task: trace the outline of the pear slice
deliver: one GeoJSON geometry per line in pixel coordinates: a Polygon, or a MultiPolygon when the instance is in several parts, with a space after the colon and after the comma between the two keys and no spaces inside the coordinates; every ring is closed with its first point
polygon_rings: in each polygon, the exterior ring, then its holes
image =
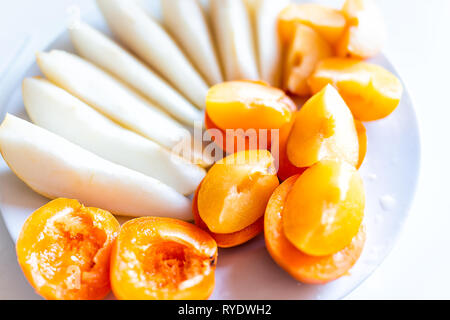
{"type": "Polygon", "coordinates": [[[159,180],[183,194],[189,194],[193,192],[205,176],[205,170],[171,153],[152,141],[121,127],[57,86],[44,79],[26,78],[23,83],[23,99],[28,114],[34,123],[108,160],[145,174],[159,180]]]}
{"type": "Polygon", "coordinates": [[[202,121],[203,116],[201,112],[174,89],[163,79],[127,51],[103,34],[81,21],[69,30],[72,42],[77,51],[81,56],[120,79],[165,110],[178,120],[188,125],[192,126],[195,121],[202,121]]]}
{"type": "Polygon", "coordinates": [[[246,6],[242,0],[211,0],[210,5],[212,19],[214,26],[215,36],[218,46],[226,80],[228,81],[237,80],[259,80],[259,75],[253,35],[249,13],[246,6]]]}
{"type": "Polygon", "coordinates": [[[165,30],[148,14],[133,1],[127,0],[97,0],[97,3],[105,18],[110,28],[116,36],[142,59],[167,79],[182,93],[199,108],[204,109],[208,86],[203,79],[198,73],[175,42],[165,30]]]}
{"type": "Polygon", "coordinates": [[[185,220],[192,219],[191,201],[170,187],[155,179],[138,172],[105,160],[86,150],[44,129],[11,115],[7,115],[0,127],[0,152],[8,165],[14,173],[32,189],[40,194],[52,199],[60,197],[76,199],[88,206],[98,207],[119,215],[130,216],[166,216],[185,220]]]}
{"type": "Polygon", "coordinates": [[[282,45],[278,30],[278,14],[291,2],[288,0],[279,0],[275,1],[271,0],[246,0],[247,7],[248,7],[252,18],[254,34],[259,65],[260,78],[273,86],[280,86],[281,79],[282,45]]]}
{"type": "Polygon", "coordinates": [[[92,64],[72,54],[62,51],[54,50],[49,53],[37,53],[37,62],[41,70],[48,79],[57,85],[96,109],[116,122],[129,129],[170,149],[189,137],[189,132],[181,125],[155,106],[152,105],[133,91],[103,71],[92,64]]]}
{"type": "Polygon", "coordinates": [[[201,6],[198,0],[165,0],[161,2],[164,23],[168,30],[172,34],[191,60],[197,69],[211,86],[223,82],[223,78],[215,49],[209,27],[201,6]]]}

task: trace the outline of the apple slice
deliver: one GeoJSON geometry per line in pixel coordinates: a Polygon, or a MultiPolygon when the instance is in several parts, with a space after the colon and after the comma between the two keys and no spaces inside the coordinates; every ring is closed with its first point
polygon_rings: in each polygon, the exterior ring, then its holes
{"type": "Polygon", "coordinates": [[[205,170],[171,153],[154,142],[121,127],[57,86],[44,79],[26,78],[23,83],[23,99],[28,114],[34,123],[108,160],[145,174],[159,180],[183,194],[189,194],[194,191],[205,175],[205,170]]]}
{"type": "Polygon", "coordinates": [[[249,13],[243,0],[211,0],[210,5],[211,14],[215,32],[215,36],[218,46],[226,80],[228,81],[237,80],[259,80],[259,75],[255,50],[255,46],[249,13]]]}
{"type": "Polygon", "coordinates": [[[127,128],[170,149],[184,140],[189,138],[189,132],[182,126],[162,111],[145,100],[136,93],[100,69],[88,62],[72,54],[62,51],[53,50],[49,53],[37,53],[37,62],[41,70],[48,79],[57,85],[91,106],[118,123],[127,128]]]}
{"type": "Polygon", "coordinates": [[[286,55],[284,69],[284,87],[290,92],[300,96],[306,96],[310,95],[310,89],[307,83],[307,79],[313,72],[318,62],[323,59],[332,56],[333,52],[329,44],[313,29],[305,25],[299,24],[296,28],[296,32],[286,55]]]}
{"type": "Polygon", "coordinates": [[[161,2],[164,23],[167,28],[187,54],[197,69],[207,81],[209,85],[213,85],[223,82],[221,70],[211,33],[202,8],[198,0],[165,0],[161,2]]]}
{"type": "Polygon", "coordinates": [[[259,62],[259,68],[261,80],[265,81],[273,86],[280,86],[281,78],[281,69],[282,51],[281,40],[278,31],[278,14],[289,4],[289,0],[279,0],[275,1],[271,0],[247,0],[247,5],[250,11],[253,23],[253,27],[256,44],[257,54],[259,62]]]}
{"type": "Polygon", "coordinates": [[[142,59],[167,79],[192,102],[198,107],[202,109],[205,107],[205,99],[208,88],[208,86],[189,61],[175,42],[165,30],[146,12],[133,1],[125,0],[97,0],[97,3],[105,18],[110,28],[116,36],[142,59]]]}
{"type": "Polygon", "coordinates": [[[343,57],[349,56],[359,58],[369,58],[374,56],[380,52],[384,44],[386,37],[386,31],[384,21],[381,12],[374,1],[370,0],[346,0],[342,9],[343,14],[347,17],[348,26],[343,36],[337,45],[337,52],[338,56],[343,57]]]}
{"type": "Polygon", "coordinates": [[[126,83],[138,91],[147,98],[163,108],[174,117],[178,120],[188,125],[192,126],[195,121],[202,121],[202,113],[174,89],[163,79],[127,51],[103,34],[86,24],[80,21],[74,27],[69,29],[72,42],[78,53],[83,57],[126,83]]]}
{"type": "Polygon", "coordinates": [[[359,157],[359,148],[358,137],[353,116],[346,104],[334,87],[328,85],[307,101],[296,115],[287,143],[287,155],[292,164],[298,167],[309,167],[322,160],[335,159],[346,161],[355,167],[358,163],[359,157]]]}
{"type": "Polygon", "coordinates": [[[0,127],[0,151],[5,161],[14,173],[32,189],[42,195],[52,199],[61,197],[76,199],[88,206],[98,207],[119,215],[130,216],[164,216],[186,220],[192,219],[191,201],[170,187],[155,179],[138,172],[105,160],[58,136],[48,131],[16,117],[8,114],[0,127]]]}

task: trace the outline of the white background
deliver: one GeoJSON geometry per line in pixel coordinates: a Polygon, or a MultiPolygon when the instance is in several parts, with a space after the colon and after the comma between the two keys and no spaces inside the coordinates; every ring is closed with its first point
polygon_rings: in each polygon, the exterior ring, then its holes
{"type": "MultiPolygon", "coordinates": [[[[450,299],[450,132],[450,80],[450,0],[377,0],[384,14],[389,32],[389,39],[384,51],[401,75],[413,99],[419,120],[422,140],[422,161],[420,182],[410,216],[397,243],[389,256],[368,280],[346,298],[351,299],[450,299]]],[[[90,11],[95,5],[94,0],[0,0],[0,90],[4,90],[1,78],[26,41],[30,41],[39,48],[45,46],[67,22],[67,8],[74,5],[80,6],[81,13],[90,11]]],[[[38,298],[23,277],[17,264],[13,244],[0,218],[0,299],[31,299],[38,298]]],[[[318,1],[338,7],[343,2],[338,0],[318,1]]]]}

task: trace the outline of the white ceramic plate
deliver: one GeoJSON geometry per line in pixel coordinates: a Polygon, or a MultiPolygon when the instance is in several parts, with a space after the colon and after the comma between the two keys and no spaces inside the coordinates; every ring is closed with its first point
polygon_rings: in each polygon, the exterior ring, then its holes
{"type": "MultiPolygon", "coordinates": [[[[347,276],[325,285],[305,285],[296,281],[274,263],[266,250],[263,237],[260,236],[246,244],[236,248],[220,250],[216,275],[216,287],[211,299],[335,299],[342,298],[358,286],[383,260],[389,252],[395,241],[408,214],[409,208],[413,199],[419,172],[420,160],[420,142],[418,124],[409,94],[406,90],[399,106],[392,115],[385,119],[365,124],[368,136],[368,152],[361,170],[366,189],[366,212],[367,242],[361,258],[347,276]]],[[[49,200],[35,193],[13,174],[0,156],[0,209],[7,227],[13,239],[17,238],[24,221],[28,215],[49,200]]],[[[40,74],[36,64],[32,63],[24,74],[10,74],[2,82],[0,98],[1,105],[0,120],[8,112],[29,120],[25,113],[21,96],[21,78],[40,74]]],[[[73,51],[67,31],[63,31],[46,49],[60,49],[73,51]]],[[[99,12],[92,12],[87,16],[83,15],[84,20],[105,31],[107,30],[99,12]]],[[[393,67],[384,56],[380,56],[372,61],[395,73],[393,67]]],[[[32,61],[33,51],[20,61],[32,61]]]]}

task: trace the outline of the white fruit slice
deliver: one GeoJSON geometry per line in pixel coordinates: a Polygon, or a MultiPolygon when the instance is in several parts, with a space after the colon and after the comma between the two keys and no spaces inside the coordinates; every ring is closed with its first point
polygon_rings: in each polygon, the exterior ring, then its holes
{"type": "Polygon", "coordinates": [[[187,54],[197,69],[211,86],[223,82],[223,78],[210,31],[202,8],[198,0],[165,0],[161,2],[164,23],[167,28],[187,54]]]}
{"type": "Polygon", "coordinates": [[[23,83],[23,99],[28,114],[34,123],[106,159],[157,179],[183,194],[191,194],[205,176],[205,170],[171,153],[154,142],[119,126],[67,92],[44,79],[26,78],[23,83]]]}
{"type": "Polygon", "coordinates": [[[37,53],[37,62],[41,70],[48,79],[108,117],[127,128],[170,149],[185,139],[189,137],[189,132],[181,125],[155,106],[152,105],[129,88],[121,83],[105,72],[88,62],[72,54],[62,51],[53,50],[49,53],[37,53]]]}
{"type": "Polygon", "coordinates": [[[165,30],[146,12],[133,1],[127,0],[97,0],[98,5],[104,16],[110,28],[118,38],[141,58],[166,78],[192,102],[200,108],[204,109],[208,86],[189,61],[175,42],[165,30]]]}
{"type": "Polygon", "coordinates": [[[249,80],[259,80],[259,76],[257,64],[257,59],[255,51],[254,39],[249,14],[243,0],[211,0],[210,5],[212,20],[214,26],[215,36],[219,50],[225,76],[227,81],[248,79],[249,80]]]}
{"type": "Polygon", "coordinates": [[[105,160],[86,150],[48,131],[16,117],[8,114],[0,127],[0,151],[4,159],[14,173],[32,189],[40,194],[52,199],[60,197],[76,199],[88,206],[98,207],[119,215],[132,216],[165,216],[187,220],[192,218],[190,201],[172,188],[155,179],[138,172],[105,160]]]}
{"type": "Polygon", "coordinates": [[[79,54],[83,57],[126,83],[138,91],[153,102],[164,109],[179,121],[192,126],[195,121],[202,121],[202,113],[174,89],[163,79],[127,51],[103,34],[83,22],[79,22],[69,30],[73,44],[79,54]]]}
{"type": "Polygon", "coordinates": [[[250,11],[252,17],[254,34],[256,39],[256,48],[259,64],[259,70],[261,79],[267,82],[273,86],[280,86],[281,82],[282,47],[278,32],[278,16],[282,9],[283,9],[289,4],[290,0],[247,0],[247,5],[250,11]]]}

